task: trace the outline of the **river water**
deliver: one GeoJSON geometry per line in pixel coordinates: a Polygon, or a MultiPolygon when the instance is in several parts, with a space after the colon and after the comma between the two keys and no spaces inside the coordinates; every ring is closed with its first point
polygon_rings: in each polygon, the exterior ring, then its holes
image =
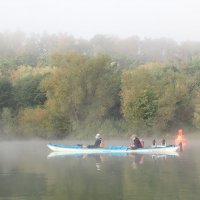
{"type": "Polygon", "coordinates": [[[0,142],[0,200],[99,200],[130,200],[134,199],[139,200],[200,200],[200,146],[197,141],[188,143],[183,152],[176,156],[133,155],[126,156],[122,154],[113,156],[110,155],[106,156],[83,156],[79,155],[75,156],[52,156],[51,152],[46,146],[47,142],[42,141],[8,142],[0,142]]]}

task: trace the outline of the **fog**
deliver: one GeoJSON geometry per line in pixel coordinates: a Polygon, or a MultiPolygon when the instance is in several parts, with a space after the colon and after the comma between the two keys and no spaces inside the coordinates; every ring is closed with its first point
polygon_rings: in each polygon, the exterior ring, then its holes
{"type": "MultiPolygon", "coordinates": [[[[78,140],[80,139],[74,140],[70,140],[66,138],[67,139],[59,140],[51,140],[47,141],[36,139],[26,141],[26,140],[21,141],[17,140],[7,141],[0,141],[0,155],[3,160],[5,171],[10,170],[10,166],[12,169],[12,163],[16,163],[20,160],[24,160],[26,156],[34,157],[34,159],[45,160],[52,151],[47,147],[47,145],[50,141],[50,143],[66,145],[71,145],[82,144],[86,145],[95,143],[92,139],[88,140],[78,140]]],[[[194,151],[198,152],[199,151],[200,143],[200,137],[198,136],[192,136],[186,135],[186,142],[183,148],[182,152],[178,151],[179,155],[186,154],[189,152],[194,151]]],[[[120,146],[124,145],[125,146],[129,146],[132,142],[128,139],[130,138],[124,139],[118,139],[112,138],[114,139],[105,139],[105,144],[106,146],[110,146],[115,145],[120,146]]],[[[143,138],[144,142],[144,147],[150,147],[152,144],[152,140],[155,138],[157,142],[158,146],[160,144],[162,137],[157,136],[155,137],[152,136],[152,138],[143,138]]],[[[175,144],[174,142],[173,136],[166,138],[166,144],[168,145],[175,144]]]]}
{"type": "Polygon", "coordinates": [[[42,32],[54,33],[65,32],[74,36],[88,39],[92,38],[95,34],[115,35],[122,37],[127,37],[136,35],[142,38],[153,38],[168,37],[180,41],[190,40],[195,41],[200,41],[200,30],[198,23],[200,18],[199,5],[199,1],[195,0],[170,0],[166,1],[162,0],[100,0],[49,0],[0,0],[0,32],[7,31],[22,31],[28,33],[44,33],[42,32]]]}
{"type": "MultiPolygon", "coordinates": [[[[47,147],[45,141],[19,141],[5,142],[0,141],[0,154],[1,158],[0,167],[0,199],[24,199],[28,200],[37,199],[44,199],[48,200],[55,199],[59,200],[64,199],[75,199],[79,200],[94,199],[99,199],[103,197],[106,199],[123,199],[127,200],[136,199],[162,199],[169,196],[173,199],[182,199],[178,197],[185,197],[185,199],[198,199],[200,194],[199,191],[200,181],[199,176],[200,162],[198,153],[199,151],[199,141],[193,140],[188,142],[185,150],[177,155],[133,155],[135,154],[125,155],[121,154],[117,155],[97,155],[53,156],[49,157],[51,151],[47,147]],[[145,185],[145,188],[142,194],[140,189],[145,185]]],[[[120,144],[124,141],[110,140],[105,142],[120,144]]],[[[65,140],[61,142],[67,144],[73,142],[80,142],[65,140]]],[[[58,143],[60,141],[53,141],[58,143]]]]}

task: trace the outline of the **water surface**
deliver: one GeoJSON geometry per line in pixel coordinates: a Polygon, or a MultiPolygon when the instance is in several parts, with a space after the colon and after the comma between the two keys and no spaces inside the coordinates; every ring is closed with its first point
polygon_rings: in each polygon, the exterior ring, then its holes
{"type": "Polygon", "coordinates": [[[162,156],[140,155],[131,155],[127,156],[123,154],[112,156],[111,155],[105,156],[96,155],[84,156],[79,155],[75,156],[62,156],[48,157],[50,151],[46,146],[47,142],[36,141],[32,142],[28,141],[22,142],[0,142],[0,200],[93,200],[103,199],[118,200],[132,200],[130,199],[145,200],[199,200],[200,196],[200,155],[199,157],[200,148],[197,143],[189,143],[184,151],[178,156],[162,156]]]}

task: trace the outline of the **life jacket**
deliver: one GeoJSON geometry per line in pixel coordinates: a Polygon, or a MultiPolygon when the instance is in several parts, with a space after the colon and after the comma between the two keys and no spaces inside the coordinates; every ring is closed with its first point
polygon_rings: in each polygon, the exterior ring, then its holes
{"type": "Polygon", "coordinates": [[[100,148],[106,147],[105,146],[103,139],[101,139],[100,148]]]}
{"type": "Polygon", "coordinates": [[[144,148],[144,141],[142,140],[140,140],[140,142],[143,148],[144,148]]]}

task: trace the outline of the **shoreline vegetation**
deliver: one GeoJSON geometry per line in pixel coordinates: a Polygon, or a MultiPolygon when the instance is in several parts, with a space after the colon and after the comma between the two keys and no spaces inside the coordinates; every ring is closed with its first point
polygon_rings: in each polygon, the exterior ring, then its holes
{"type": "Polygon", "coordinates": [[[174,135],[179,128],[183,128],[188,135],[194,132],[198,135],[200,127],[200,43],[187,41],[179,43],[169,38],[151,39],[142,40],[136,36],[124,39],[115,36],[97,35],[90,40],[78,39],[63,33],[55,35],[46,34],[42,35],[33,34],[28,36],[21,32],[0,33],[0,138],[10,139],[15,138],[40,138],[47,139],[80,138],[91,139],[101,128],[106,138],[128,138],[133,132],[143,137],[150,137],[154,135],[163,136],[174,135]]]}

